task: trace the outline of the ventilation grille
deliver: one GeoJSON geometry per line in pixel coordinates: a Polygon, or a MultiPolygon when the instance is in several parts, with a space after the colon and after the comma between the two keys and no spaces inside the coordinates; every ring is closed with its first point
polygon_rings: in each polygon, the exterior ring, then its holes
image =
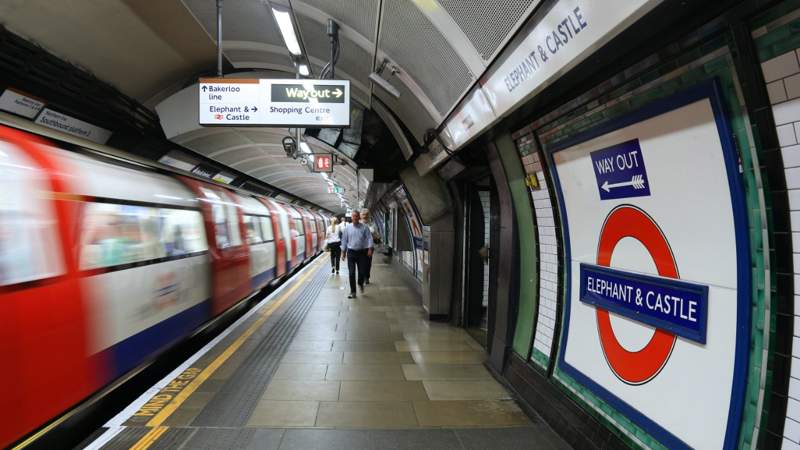
{"type": "Polygon", "coordinates": [[[514,31],[516,25],[529,9],[539,2],[539,0],[506,0],[501,2],[487,1],[440,0],[440,4],[449,14],[467,36],[486,62],[490,61],[498,48],[508,35],[514,31]]]}
{"type": "MultiPolygon", "coordinates": [[[[264,2],[251,0],[225,0],[223,4],[223,40],[229,40],[250,41],[283,46],[283,42],[278,32],[270,11],[264,2]]],[[[216,23],[216,2],[208,0],[183,0],[185,4],[212,38],[216,41],[217,28],[216,23]]]]}
{"type": "Polygon", "coordinates": [[[322,11],[339,22],[355,30],[371,42],[374,42],[375,30],[378,5],[378,0],[303,0],[302,2],[322,11]]]}
{"type": "Polygon", "coordinates": [[[287,54],[279,54],[255,50],[226,50],[225,55],[231,62],[235,66],[244,63],[253,62],[273,65],[283,67],[293,72],[295,72],[287,51],[287,54]]]}
{"type": "Polygon", "coordinates": [[[460,96],[471,84],[475,77],[440,33],[410,0],[392,0],[384,2],[380,44],[380,48],[386,53],[415,79],[442,115],[451,109],[460,96]]]}
{"type": "MultiPolygon", "coordinates": [[[[340,68],[354,79],[368,87],[368,76],[372,69],[372,57],[371,53],[358,46],[352,41],[340,34],[340,55],[337,65],[337,70],[340,68]]],[[[330,60],[330,42],[326,32],[326,26],[314,20],[298,14],[298,19],[306,51],[312,56],[326,62],[330,60]]]]}
{"type": "Polygon", "coordinates": [[[405,85],[405,84],[394,78],[390,78],[390,82],[401,94],[399,98],[395,98],[383,91],[380,87],[376,87],[373,91],[376,96],[390,109],[411,132],[419,144],[423,142],[425,131],[436,126],[435,120],[429,115],[423,106],[405,85]]]}

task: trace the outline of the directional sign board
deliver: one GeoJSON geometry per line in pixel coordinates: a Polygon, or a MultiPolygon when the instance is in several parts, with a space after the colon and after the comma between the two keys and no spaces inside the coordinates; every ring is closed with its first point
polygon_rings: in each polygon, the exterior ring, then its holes
{"type": "Polygon", "coordinates": [[[350,127],[350,85],[348,80],[253,79],[214,78],[201,78],[199,82],[199,124],[210,126],[301,126],[350,127]]]}

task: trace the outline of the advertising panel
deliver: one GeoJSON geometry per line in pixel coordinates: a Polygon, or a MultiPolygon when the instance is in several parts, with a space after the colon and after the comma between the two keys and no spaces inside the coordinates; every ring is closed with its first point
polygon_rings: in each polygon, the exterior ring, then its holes
{"type": "Polygon", "coordinates": [[[565,305],[559,368],[586,386],[669,448],[734,448],[740,419],[749,345],[750,261],[744,201],[735,154],[715,83],[707,83],[590,131],[550,150],[563,218],[567,275],[565,305]]]}

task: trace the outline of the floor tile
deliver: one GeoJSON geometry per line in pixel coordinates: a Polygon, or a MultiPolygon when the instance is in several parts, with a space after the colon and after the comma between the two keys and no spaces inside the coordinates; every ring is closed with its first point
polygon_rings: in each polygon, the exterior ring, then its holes
{"type": "Polygon", "coordinates": [[[294,341],[288,346],[288,351],[322,352],[326,352],[331,351],[332,347],[334,341],[330,340],[309,340],[305,341],[294,341]]]}
{"type": "Polygon", "coordinates": [[[320,381],[325,379],[327,368],[327,364],[303,364],[281,363],[278,367],[272,378],[276,380],[281,379],[312,381],[316,380],[320,381]]]}
{"type": "Polygon", "coordinates": [[[571,448],[562,438],[545,425],[541,424],[531,427],[487,429],[464,429],[455,431],[466,450],[516,449],[521,450],[566,450],[571,448]]]}
{"type": "Polygon", "coordinates": [[[246,450],[278,450],[286,430],[282,429],[256,429],[254,433],[251,441],[246,450]]]}
{"type": "Polygon", "coordinates": [[[414,401],[414,409],[421,426],[446,427],[481,427],[504,426],[529,426],[531,422],[515,403],[510,401],[414,401]]]}
{"type": "Polygon", "coordinates": [[[267,400],[276,400],[299,401],[312,400],[323,401],[334,401],[338,399],[340,386],[338,381],[305,381],[283,380],[272,380],[263,395],[262,399],[267,400]]]}
{"type": "Polygon", "coordinates": [[[321,402],[316,425],[320,427],[355,428],[404,428],[417,427],[417,420],[411,402],[321,402]]]}
{"type": "Polygon", "coordinates": [[[504,387],[494,380],[478,381],[456,381],[452,380],[444,381],[425,380],[423,383],[428,396],[432,400],[502,400],[511,398],[509,394],[504,387]]]}
{"type": "Polygon", "coordinates": [[[429,400],[422,382],[396,381],[342,381],[339,401],[396,401],[429,400]]]}
{"type": "Polygon", "coordinates": [[[336,364],[341,363],[343,356],[343,352],[303,352],[287,351],[285,354],[281,362],[284,363],[320,364],[336,364]]]}
{"type": "Polygon", "coordinates": [[[487,355],[483,352],[469,351],[442,351],[440,352],[411,352],[410,354],[417,364],[481,364],[487,359],[487,355]]]}
{"type": "Polygon", "coordinates": [[[400,364],[373,364],[369,365],[329,365],[326,377],[327,380],[346,380],[350,381],[365,380],[405,380],[403,370],[400,364]]]}
{"type": "Polygon", "coordinates": [[[411,380],[448,380],[493,379],[487,370],[481,365],[441,364],[403,364],[402,366],[406,379],[411,380]]]}
{"type": "Polygon", "coordinates": [[[410,353],[404,352],[396,352],[392,351],[384,352],[358,351],[356,352],[344,352],[343,364],[396,364],[413,363],[415,362],[410,353]]]}
{"type": "Polygon", "coordinates": [[[354,341],[336,341],[333,345],[333,351],[350,352],[396,352],[395,346],[393,341],[372,341],[368,340],[362,341],[352,340],[354,341]]]}
{"type": "Polygon", "coordinates": [[[248,427],[313,427],[315,423],[319,405],[318,401],[286,401],[266,400],[262,399],[258,404],[252,414],[247,424],[248,427]]]}
{"type": "Polygon", "coordinates": [[[281,450],[304,450],[315,449],[338,450],[421,450],[462,450],[461,446],[455,432],[448,430],[423,429],[411,430],[330,430],[310,429],[312,430],[287,430],[282,441],[281,450]]]}
{"type": "Polygon", "coordinates": [[[467,341],[461,340],[454,341],[446,340],[436,340],[418,341],[414,342],[402,340],[402,341],[395,341],[395,347],[397,351],[404,351],[408,352],[419,351],[474,351],[477,349],[467,341]]]}

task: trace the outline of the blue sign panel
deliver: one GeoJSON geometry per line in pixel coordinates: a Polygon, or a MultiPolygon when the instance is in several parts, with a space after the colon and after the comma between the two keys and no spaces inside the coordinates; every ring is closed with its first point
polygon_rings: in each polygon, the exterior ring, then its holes
{"type": "Polygon", "coordinates": [[[648,196],[650,195],[649,182],[638,138],[614,146],[599,150],[590,153],[594,171],[601,200],[648,196]]]}
{"type": "Polygon", "coordinates": [[[580,267],[580,300],[584,302],[669,332],[705,345],[708,305],[708,287],[678,280],[626,272],[582,263],[580,267]]]}

